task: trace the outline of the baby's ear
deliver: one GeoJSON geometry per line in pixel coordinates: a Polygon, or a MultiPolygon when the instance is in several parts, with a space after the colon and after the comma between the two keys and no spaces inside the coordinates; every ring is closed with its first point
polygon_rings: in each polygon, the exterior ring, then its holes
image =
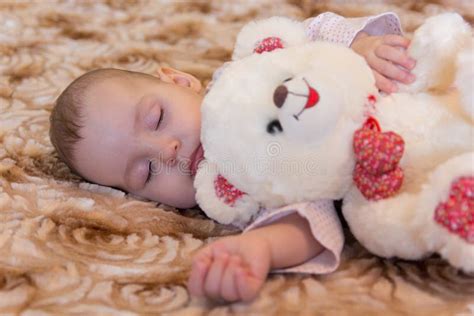
{"type": "Polygon", "coordinates": [[[200,92],[202,88],[201,82],[197,78],[192,75],[175,69],[170,67],[161,67],[157,69],[156,74],[161,81],[169,83],[174,84],[190,88],[196,92],[200,92]]]}

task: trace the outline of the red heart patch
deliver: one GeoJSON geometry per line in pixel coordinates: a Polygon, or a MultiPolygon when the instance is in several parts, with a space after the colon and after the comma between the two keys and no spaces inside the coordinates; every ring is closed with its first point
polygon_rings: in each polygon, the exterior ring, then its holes
{"type": "Polygon", "coordinates": [[[364,197],[370,200],[378,200],[390,197],[396,194],[402,185],[404,176],[403,171],[400,167],[397,167],[393,170],[380,175],[375,175],[370,173],[363,167],[361,163],[357,163],[353,175],[353,179],[357,187],[364,197]]]}
{"type": "Polygon", "coordinates": [[[404,142],[401,136],[393,132],[382,132],[368,128],[361,128],[355,132],[353,142],[353,147],[357,162],[361,164],[362,168],[372,175],[379,175],[394,170],[397,166],[404,152],[404,142]]]}
{"type": "Polygon", "coordinates": [[[264,52],[270,52],[276,49],[280,49],[284,48],[284,46],[280,38],[276,37],[267,37],[261,41],[256,44],[254,50],[255,53],[260,54],[264,52]]]}
{"type": "Polygon", "coordinates": [[[434,218],[437,223],[443,226],[453,233],[459,236],[470,244],[474,244],[474,176],[467,176],[465,177],[461,177],[452,184],[449,197],[444,201],[438,204],[435,210],[434,218]]]}
{"type": "Polygon", "coordinates": [[[216,195],[219,198],[226,204],[231,205],[229,206],[234,206],[235,202],[246,193],[241,191],[236,188],[230,183],[223,176],[219,174],[214,181],[214,187],[216,195]]]}

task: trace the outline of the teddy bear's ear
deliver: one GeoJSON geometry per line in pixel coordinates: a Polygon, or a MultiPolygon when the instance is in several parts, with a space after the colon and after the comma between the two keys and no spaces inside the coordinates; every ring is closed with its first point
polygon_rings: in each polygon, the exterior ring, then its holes
{"type": "Polygon", "coordinates": [[[273,17],[263,20],[250,22],[243,27],[237,37],[232,60],[237,60],[255,53],[261,53],[283,48],[300,45],[309,41],[308,37],[306,35],[304,25],[303,23],[284,17],[273,17]]]}

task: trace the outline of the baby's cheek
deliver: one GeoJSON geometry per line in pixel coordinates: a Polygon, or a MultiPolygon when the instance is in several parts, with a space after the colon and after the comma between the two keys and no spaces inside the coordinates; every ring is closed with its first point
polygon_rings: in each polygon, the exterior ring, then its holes
{"type": "Polygon", "coordinates": [[[188,208],[196,206],[195,190],[193,184],[193,180],[191,176],[183,172],[177,168],[167,171],[157,175],[156,183],[151,183],[152,188],[150,189],[149,198],[155,201],[179,208],[188,208]]]}

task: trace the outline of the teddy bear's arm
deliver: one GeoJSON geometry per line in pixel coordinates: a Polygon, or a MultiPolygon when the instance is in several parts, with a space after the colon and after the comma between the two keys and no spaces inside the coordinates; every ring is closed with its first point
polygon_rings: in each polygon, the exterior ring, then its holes
{"type": "Polygon", "coordinates": [[[259,204],[245,192],[238,189],[228,182],[218,171],[215,165],[207,161],[203,161],[200,165],[194,181],[194,185],[196,189],[196,200],[203,211],[211,218],[223,224],[230,224],[242,228],[248,223],[259,210],[259,204]]]}
{"type": "MultiPolygon", "coordinates": [[[[412,72],[416,77],[416,81],[411,84],[407,85],[400,84],[400,91],[413,93],[430,90],[444,90],[452,84],[456,74],[456,61],[459,52],[471,42],[472,33],[470,27],[458,13],[446,13],[428,18],[423,25],[416,30],[408,50],[408,54],[417,61],[416,65],[412,72]]],[[[471,86],[468,90],[473,90],[471,86]]]]}

